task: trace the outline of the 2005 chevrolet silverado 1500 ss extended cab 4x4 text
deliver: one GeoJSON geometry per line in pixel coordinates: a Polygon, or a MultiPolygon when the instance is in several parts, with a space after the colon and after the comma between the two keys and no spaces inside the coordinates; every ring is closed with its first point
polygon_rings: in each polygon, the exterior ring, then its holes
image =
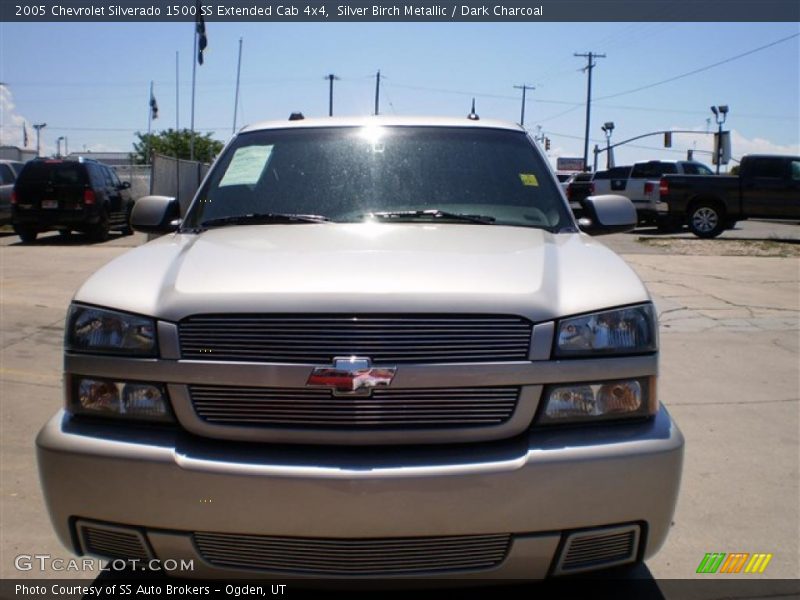
{"type": "MultiPolygon", "coordinates": [[[[153,196],[138,200],[130,222],[140,231],[168,234],[112,260],[88,279],[75,295],[65,323],[65,406],[37,436],[40,476],[53,525],[63,543],[77,553],[102,556],[194,560],[191,577],[281,576],[364,578],[424,577],[541,578],[643,561],[657,551],[667,536],[678,493],[684,441],[657,395],[658,335],[656,312],[644,284],[620,257],[580,231],[544,157],[521,127],[491,120],[380,118],[277,121],[248,127],[235,136],[217,160],[181,221],[171,198],[153,196]]],[[[627,230],[636,223],[635,209],[625,197],[588,198],[581,228],[598,233],[627,230]]]]}

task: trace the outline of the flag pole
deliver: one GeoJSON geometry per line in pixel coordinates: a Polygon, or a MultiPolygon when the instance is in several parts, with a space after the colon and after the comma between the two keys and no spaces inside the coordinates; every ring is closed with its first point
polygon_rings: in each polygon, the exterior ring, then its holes
{"type": "Polygon", "coordinates": [[[236,132],[237,115],[240,83],[241,57],[242,59],[242,45],[243,41],[240,36],[239,43],[239,48],[237,68],[237,73],[234,105],[233,124],[232,133],[235,134],[236,132]]]}
{"type": "Polygon", "coordinates": [[[148,140],[151,133],[151,129],[153,108],[153,101],[154,95],[153,82],[151,79],[149,91],[148,106],[148,129],[147,127],[148,140]]]}
{"type": "Polygon", "coordinates": [[[180,104],[179,97],[180,99],[179,90],[179,51],[176,51],[175,67],[176,79],[176,134],[179,130],[179,108],[180,104]]]}
{"type": "MultiPolygon", "coordinates": [[[[176,66],[175,64],[176,74],[176,139],[179,139],[180,134],[179,121],[179,109],[180,103],[179,84],[180,80],[179,75],[179,51],[176,51],[176,66]]],[[[175,197],[178,201],[180,206],[180,165],[178,145],[176,142],[175,151],[175,166],[176,170],[175,179],[175,197]]]]}
{"type": "Polygon", "coordinates": [[[194,157],[195,117],[195,96],[196,78],[197,56],[197,28],[195,24],[193,32],[193,54],[192,65],[193,63],[192,76],[191,102],[190,131],[190,160],[193,161],[194,157]]]}
{"type": "Polygon", "coordinates": [[[148,102],[148,116],[147,139],[146,150],[145,163],[150,162],[151,147],[152,143],[151,136],[152,114],[153,112],[152,108],[153,97],[153,82],[151,79],[150,86],[148,102]]]}

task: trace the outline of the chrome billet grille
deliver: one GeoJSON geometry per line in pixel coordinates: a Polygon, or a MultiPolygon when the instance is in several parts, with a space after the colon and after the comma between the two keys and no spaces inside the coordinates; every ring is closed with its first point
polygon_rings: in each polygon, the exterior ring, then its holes
{"type": "Polygon", "coordinates": [[[96,525],[79,524],[78,528],[84,552],[91,555],[115,559],[128,559],[149,560],[150,556],[143,536],[138,530],[126,530],[121,528],[96,525]]]}
{"type": "Polygon", "coordinates": [[[517,405],[520,389],[515,387],[492,387],[433,389],[373,389],[371,396],[335,396],[329,389],[240,387],[205,385],[190,385],[189,391],[192,404],[197,415],[208,423],[236,426],[353,428],[376,429],[397,427],[436,428],[498,425],[510,419],[517,405]]]}
{"type": "Polygon", "coordinates": [[[620,528],[598,530],[571,534],[565,544],[558,567],[557,572],[564,573],[581,571],[627,563],[635,560],[638,549],[639,527],[634,525],[620,528]]]}
{"type": "Polygon", "coordinates": [[[511,536],[506,534],[411,538],[349,539],[303,538],[210,533],[194,533],[194,540],[200,555],[215,566],[262,571],[343,576],[372,575],[395,575],[449,571],[471,571],[494,567],[504,560],[510,544],[511,536]]]}
{"type": "Polygon", "coordinates": [[[299,363],[329,363],[336,357],[357,355],[370,358],[375,363],[425,363],[482,362],[528,360],[532,324],[523,318],[511,316],[454,315],[352,316],[234,315],[202,315],[189,317],[179,323],[181,356],[186,359],[217,361],[241,361],[299,363]]]}

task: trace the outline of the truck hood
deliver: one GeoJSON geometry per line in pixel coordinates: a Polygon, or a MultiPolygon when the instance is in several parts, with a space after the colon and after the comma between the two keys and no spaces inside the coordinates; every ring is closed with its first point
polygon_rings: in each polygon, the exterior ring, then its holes
{"type": "Polygon", "coordinates": [[[212,229],[200,234],[174,234],[163,237],[120,256],[96,272],[78,291],[74,300],[175,321],[195,313],[460,313],[515,314],[537,321],[649,300],[649,294],[639,278],[619,256],[584,234],[567,233],[555,234],[533,228],[464,224],[325,224],[308,224],[235,226],[212,229]]]}

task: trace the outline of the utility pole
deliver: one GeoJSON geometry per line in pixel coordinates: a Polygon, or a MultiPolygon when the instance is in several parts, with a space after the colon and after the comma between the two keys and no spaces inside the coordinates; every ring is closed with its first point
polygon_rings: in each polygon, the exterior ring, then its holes
{"type": "Polygon", "coordinates": [[[40,123],[38,124],[33,124],[33,127],[36,131],[37,138],[36,149],[36,156],[39,157],[40,155],[40,130],[44,128],[48,125],[45,123],[40,123]]]}
{"type": "Polygon", "coordinates": [[[591,99],[592,75],[592,71],[596,64],[594,61],[595,58],[605,58],[606,54],[600,54],[590,52],[586,53],[574,53],[574,57],[580,57],[587,58],[587,65],[585,69],[588,73],[587,99],[586,106],[586,115],[585,134],[583,159],[584,163],[584,171],[588,171],[588,151],[589,137],[590,121],[591,99]]]}
{"type": "MultiPolygon", "coordinates": [[[[3,118],[4,108],[5,103],[3,102],[4,103],[0,103],[0,145],[2,145],[3,118]]],[[[0,81],[0,87],[7,87],[7,83],[0,81]]]]}
{"type": "Polygon", "coordinates": [[[333,81],[341,79],[333,74],[328,74],[325,79],[329,80],[329,116],[333,116],[333,81]]]}
{"type": "Polygon", "coordinates": [[[375,107],[374,114],[377,115],[379,114],[379,103],[380,85],[381,75],[380,70],[377,71],[376,80],[375,103],[375,107]]]}
{"type": "Polygon", "coordinates": [[[242,46],[243,40],[240,36],[239,41],[239,45],[237,67],[237,72],[235,92],[232,133],[235,134],[236,132],[237,116],[239,100],[240,79],[242,52],[242,46]]]}
{"type": "Polygon", "coordinates": [[[514,89],[522,89],[522,99],[521,110],[520,125],[524,128],[525,109],[526,101],[526,90],[535,90],[535,87],[524,84],[522,85],[514,85],[514,89]]]}

